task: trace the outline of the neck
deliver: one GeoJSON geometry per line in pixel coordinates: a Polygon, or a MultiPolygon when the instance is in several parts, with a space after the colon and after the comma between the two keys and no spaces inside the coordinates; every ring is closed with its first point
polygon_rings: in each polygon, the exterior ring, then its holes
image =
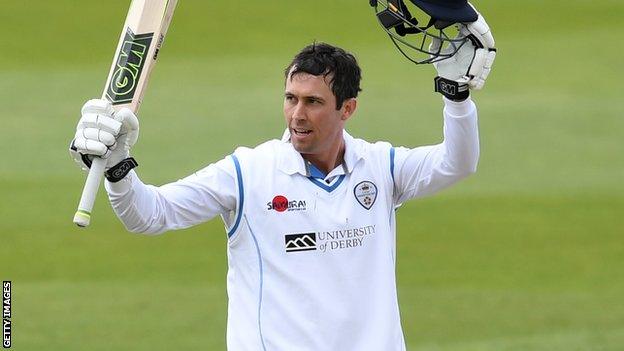
{"type": "Polygon", "coordinates": [[[343,139],[341,139],[339,146],[331,149],[324,153],[320,154],[302,154],[303,158],[312,164],[326,175],[330,173],[334,168],[343,163],[345,150],[345,144],[343,139]]]}

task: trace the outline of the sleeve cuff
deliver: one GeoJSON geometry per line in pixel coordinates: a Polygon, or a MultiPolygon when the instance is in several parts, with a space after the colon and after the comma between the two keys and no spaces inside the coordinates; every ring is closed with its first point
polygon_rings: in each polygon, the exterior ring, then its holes
{"type": "Polygon", "coordinates": [[[108,180],[105,181],[105,188],[108,194],[114,196],[122,196],[128,192],[132,188],[132,184],[134,180],[137,176],[134,170],[131,170],[124,178],[116,182],[112,182],[108,180]]]}
{"type": "Polygon", "coordinates": [[[473,112],[476,107],[474,103],[471,99],[471,97],[459,102],[450,100],[443,96],[444,105],[445,105],[444,109],[445,113],[451,117],[458,118],[464,117],[469,115],[473,112]]]}

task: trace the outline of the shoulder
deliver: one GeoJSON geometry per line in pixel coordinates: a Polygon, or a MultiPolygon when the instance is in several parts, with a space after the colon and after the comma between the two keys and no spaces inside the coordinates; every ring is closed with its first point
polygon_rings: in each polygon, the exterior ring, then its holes
{"type": "Polygon", "coordinates": [[[384,158],[388,156],[390,152],[393,147],[392,144],[386,141],[380,141],[370,142],[364,139],[349,136],[350,140],[350,144],[354,149],[356,153],[361,155],[368,159],[373,158],[384,158]]]}
{"type": "Polygon", "coordinates": [[[237,147],[230,157],[237,168],[246,168],[250,167],[254,169],[258,167],[262,169],[266,168],[268,166],[277,164],[281,151],[284,147],[284,142],[274,139],[262,143],[254,147],[237,147]]]}
{"type": "Polygon", "coordinates": [[[237,147],[234,151],[232,155],[239,158],[243,158],[263,156],[269,156],[279,149],[283,143],[279,140],[273,139],[262,143],[254,147],[249,147],[243,146],[237,147]]]}
{"type": "Polygon", "coordinates": [[[182,179],[183,181],[198,182],[211,182],[216,180],[221,184],[225,184],[229,182],[233,179],[240,183],[245,172],[244,170],[250,167],[255,171],[267,168],[262,166],[271,162],[269,157],[275,154],[275,150],[283,143],[278,140],[269,140],[253,148],[245,147],[237,147],[234,152],[218,161],[210,164],[198,170],[194,173],[182,179]]]}
{"type": "Polygon", "coordinates": [[[389,142],[383,141],[370,142],[360,138],[355,138],[346,133],[345,134],[345,140],[347,144],[347,148],[351,148],[351,151],[347,150],[347,154],[345,160],[350,168],[357,169],[357,165],[374,171],[379,174],[387,174],[389,179],[392,177],[394,149],[389,142]]]}

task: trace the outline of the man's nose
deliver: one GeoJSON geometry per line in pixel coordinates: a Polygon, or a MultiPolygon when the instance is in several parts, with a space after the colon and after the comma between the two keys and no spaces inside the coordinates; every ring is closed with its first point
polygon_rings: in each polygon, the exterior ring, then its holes
{"type": "Polygon", "coordinates": [[[304,120],[307,118],[304,103],[300,101],[294,106],[292,117],[296,120],[304,120]]]}

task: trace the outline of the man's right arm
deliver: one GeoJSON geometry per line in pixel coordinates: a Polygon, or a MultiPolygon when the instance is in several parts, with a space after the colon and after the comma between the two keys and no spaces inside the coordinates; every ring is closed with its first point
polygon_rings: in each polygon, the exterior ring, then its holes
{"type": "Polygon", "coordinates": [[[118,217],[129,231],[137,233],[157,234],[170,230],[186,228],[209,220],[218,215],[222,215],[227,224],[232,217],[236,207],[237,188],[236,183],[236,173],[233,162],[230,158],[226,157],[218,162],[210,165],[188,177],[159,187],[145,184],[141,181],[136,173],[132,171],[122,180],[114,183],[107,181],[105,185],[113,209],[118,217]]]}
{"type": "Polygon", "coordinates": [[[206,221],[220,214],[226,223],[230,222],[237,203],[236,171],[233,161],[229,157],[209,166],[186,178],[160,187],[144,184],[132,169],[138,165],[130,155],[130,150],[137,140],[139,133],[139,120],[128,108],[115,112],[108,100],[94,99],[86,102],[81,111],[82,116],[77,125],[75,134],[70,146],[70,153],[78,165],[84,170],[89,169],[94,155],[106,159],[106,187],[113,209],[129,231],[145,233],[159,233],[169,230],[184,228],[206,221]]]}

